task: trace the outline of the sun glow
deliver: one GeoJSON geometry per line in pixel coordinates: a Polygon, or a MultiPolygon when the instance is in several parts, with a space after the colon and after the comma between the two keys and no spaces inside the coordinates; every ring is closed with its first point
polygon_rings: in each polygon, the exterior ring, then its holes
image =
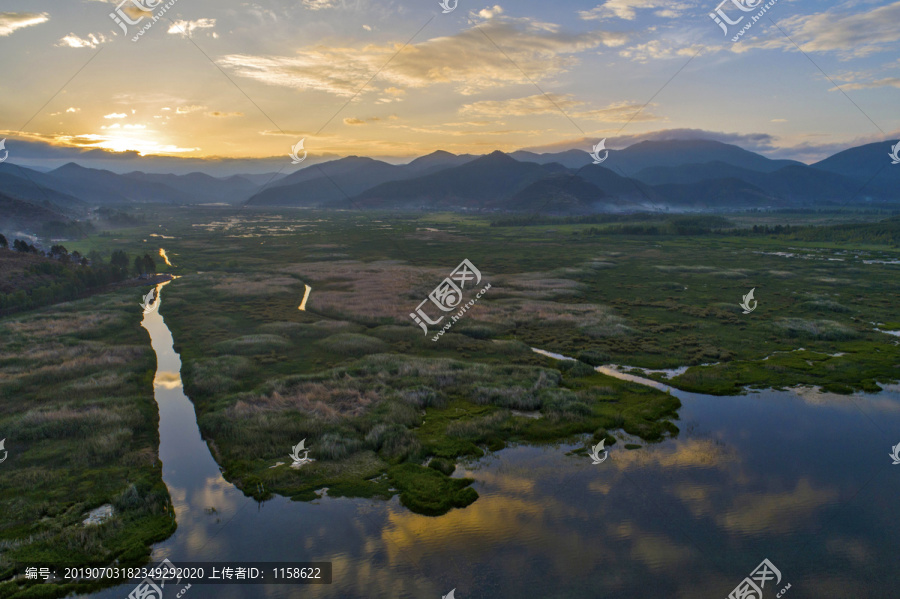
{"type": "Polygon", "coordinates": [[[152,138],[154,131],[138,130],[130,130],[128,131],[98,134],[86,134],[75,136],[61,136],[56,140],[66,145],[84,148],[101,149],[117,152],[136,152],[141,155],[179,154],[199,151],[201,148],[183,148],[175,145],[160,143],[152,138]]]}

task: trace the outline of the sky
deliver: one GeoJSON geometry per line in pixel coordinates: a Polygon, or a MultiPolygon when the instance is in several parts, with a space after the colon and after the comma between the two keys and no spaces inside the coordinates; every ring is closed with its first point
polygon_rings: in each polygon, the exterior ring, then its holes
{"type": "Polygon", "coordinates": [[[900,137],[900,1],[764,0],[616,0],[500,1],[447,0],[448,12],[435,0],[276,0],[253,2],[209,0],[4,0],[0,20],[0,135],[13,155],[17,142],[50,149],[95,150],[193,158],[258,158],[284,156],[302,139],[308,155],[408,158],[439,150],[471,154],[528,149],[542,152],[584,147],[606,137],[606,148],[619,149],[645,139],[706,138],[730,142],[771,157],[813,162],[848,147],[900,137]],[[725,18],[721,27],[710,16],[718,7],[725,18]]]}

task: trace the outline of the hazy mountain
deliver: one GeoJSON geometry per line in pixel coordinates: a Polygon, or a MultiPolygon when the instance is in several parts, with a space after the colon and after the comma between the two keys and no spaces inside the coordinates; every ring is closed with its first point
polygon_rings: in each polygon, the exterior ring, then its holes
{"type": "Polygon", "coordinates": [[[243,201],[259,189],[261,185],[255,183],[244,177],[237,175],[223,179],[217,178],[198,172],[181,175],[147,173],[136,171],[122,176],[135,181],[159,184],[173,189],[190,198],[193,203],[237,203],[243,201]]]}
{"type": "Polygon", "coordinates": [[[640,170],[652,167],[671,167],[689,164],[701,164],[716,161],[759,172],[772,172],[787,166],[803,164],[792,160],[773,160],[731,144],[708,140],[669,140],[665,141],[647,141],[632,145],[625,149],[611,152],[606,167],[613,169],[621,169],[628,176],[632,176],[640,170]]]}
{"type": "Polygon", "coordinates": [[[900,199],[900,164],[894,165],[890,156],[892,146],[899,142],[893,141],[886,141],[868,144],[842,151],[811,166],[816,169],[822,170],[852,178],[858,182],[861,195],[878,194],[896,200],[900,199]]]}
{"type": "Polygon", "coordinates": [[[660,166],[643,169],[636,174],[635,178],[654,185],[671,184],[690,184],[721,179],[737,179],[766,191],[774,199],[786,200],[795,203],[816,203],[822,201],[839,201],[843,199],[849,200],[860,186],[856,180],[836,173],[826,172],[801,164],[793,164],[779,169],[773,172],[759,172],[718,161],[701,164],[688,164],[675,167],[664,167],[660,166]]]}
{"type": "Polygon", "coordinates": [[[62,193],[44,184],[43,180],[44,174],[36,171],[15,165],[5,164],[0,164],[0,192],[10,197],[31,203],[65,215],[74,217],[85,216],[88,212],[89,206],[80,199],[68,194],[62,193]]]}
{"type": "Polygon", "coordinates": [[[593,160],[586,149],[584,150],[573,149],[562,152],[537,154],[529,151],[516,151],[509,154],[514,159],[526,162],[533,162],[539,164],[546,164],[554,162],[558,163],[570,169],[577,169],[591,164],[593,160]]]}
{"type": "Polygon", "coordinates": [[[665,198],[668,204],[677,207],[693,209],[737,209],[784,206],[785,202],[773,198],[771,194],[753,185],[741,180],[733,178],[724,178],[685,184],[666,184],[654,186],[654,190],[661,196],[665,198]]]}
{"type": "Polygon", "coordinates": [[[401,167],[369,158],[352,156],[338,160],[308,167],[287,176],[248,199],[249,205],[289,206],[306,206],[329,205],[344,201],[357,194],[376,185],[399,178],[402,174],[401,167]]]}
{"type": "Polygon", "coordinates": [[[9,164],[0,164],[0,193],[69,216],[82,216],[89,206],[146,203],[190,204],[246,201],[252,205],[365,208],[534,210],[545,204],[554,212],[633,209],[657,205],[738,209],[745,207],[813,205],[843,203],[854,199],[883,201],[900,200],[900,165],[890,165],[891,143],[884,142],[848,149],[812,166],[789,160],[773,160],[730,144],[708,140],[671,140],[640,142],[622,150],[611,150],[603,165],[593,165],[587,148],[540,154],[521,150],[508,155],[500,152],[478,157],[437,151],[401,165],[358,155],[301,166],[292,172],[212,177],[208,173],[160,174],[136,171],[121,175],[107,170],[91,169],[71,163],[46,173],[9,164]]]}
{"type": "MultiPolygon", "coordinates": [[[[4,193],[0,193],[0,214],[2,218],[0,222],[0,232],[11,234],[20,231],[32,233],[39,231],[44,224],[50,222],[70,222],[69,218],[54,210],[9,196],[4,193]]],[[[11,246],[13,240],[10,237],[8,241],[11,246]]]]}
{"type": "Polygon", "coordinates": [[[405,165],[394,165],[369,158],[353,156],[307,167],[287,176],[251,197],[247,202],[252,205],[307,206],[327,206],[346,201],[350,198],[383,183],[404,180],[443,170],[472,160],[470,155],[459,156],[443,151],[438,151],[416,159],[405,165]]]}
{"type": "Polygon", "coordinates": [[[343,202],[341,207],[361,207],[370,208],[398,207],[443,209],[456,208],[481,209],[490,206],[498,206],[532,183],[553,174],[556,169],[547,169],[538,164],[520,162],[498,151],[458,166],[441,170],[432,174],[401,181],[393,181],[376,186],[356,196],[352,202],[343,202]]]}
{"type": "Polygon", "coordinates": [[[507,199],[489,203],[488,208],[548,214],[582,215],[604,211],[610,208],[609,198],[603,190],[577,176],[569,174],[555,174],[534,182],[507,199]]]}
{"type": "Polygon", "coordinates": [[[635,179],[623,176],[602,165],[591,164],[578,170],[578,176],[605,191],[608,195],[630,200],[637,203],[656,203],[665,201],[653,187],[635,179]]]}
{"type": "Polygon", "coordinates": [[[166,185],[150,181],[143,181],[116,174],[110,171],[84,168],[74,163],[69,163],[44,175],[46,184],[63,193],[69,193],[87,202],[100,205],[147,202],[189,204],[194,202],[191,197],[166,185]]]}

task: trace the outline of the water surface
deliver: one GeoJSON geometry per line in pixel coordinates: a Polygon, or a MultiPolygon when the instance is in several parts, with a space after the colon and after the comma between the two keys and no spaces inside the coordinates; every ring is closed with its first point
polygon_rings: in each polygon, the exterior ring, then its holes
{"type": "MultiPolygon", "coordinates": [[[[473,505],[433,519],[411,513],[394,501],[331,498],[300,504],[279,497],[260,505],[225,481],[198,431],[193,406],[181,387],[181,364],[160,309],[143,317],[159,362],[153,389],[159,405],[162,473],[175,504],[178,531],[153,549],[153,560],[192,561],[333,561],[334,584],[327,586],[192,586],[185,598],[308,597],[352,599],[439,598],[454,588],[456,598],[522,599],[531,598],[723,599],[766,557],[776,565],[791,588],[785,598],[897,597],[898,570],[893,557],[900,528],[895,502],[900,492],[900,466],[891,465],[890,446],[900,442],[900,386],[873,395],[835,396],[810,390],[755,393],[737,397],[715,397],[678,391],[660,383],[607,370],[609,374],[668,389],[682,400],[678,437],[630,451],[619,442],[610,447],[609,460],[594,466],[588,457],[566,455],[581,444],[512,447],[460,466],[455,476],[472,476],[480,497],[473,505]]],[[[97,598],[126,597],[129,585],[95,594],[97,598]]],[[[776,592],[766,586],[766,599],[776,592]]]]}

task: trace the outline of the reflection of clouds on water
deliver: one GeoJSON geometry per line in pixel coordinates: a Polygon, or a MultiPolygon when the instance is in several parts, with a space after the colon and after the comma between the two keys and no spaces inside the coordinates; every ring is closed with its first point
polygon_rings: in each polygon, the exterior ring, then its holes
{"type": "MultiPolygon", "coordinates": [[[[846,410],[858,411],[859,406],[854,403],[862,404],[867,411],[873,409],[882,412],[900,412],[900,403],[896,398],[882,394],[866,394],[856,393],[851,396],[821,391],[820,387],[797,387],[792,389],[793,393],[807,404],[811,406],[819,406],[835,408],[846,410]]],[[[882,388],[889,393],[895,393],[900,391],[900,385],[883,385],[882,388]]]]}
{"type": "Polygon", "coordinates": [[[630,558],[641,562],[654,571],[668,570],[672,571],[680,569],[699,557],[698,551],[690,545],[679,543],[656,532],[649,530],[641,530],[632,522],[626,522],[610,528],[610,536],[630,543],[630,558]]]}
{"type": "Polygon", "coordinates": [[[627,450],[623,449],[616,451],[611,464],[620,469],[629,468],[635,466],[648,467],[653,466],[663,468],[711,468],[724,469],[733,465],[738,459],[737,451],[720,441],[711,439],[696,438],[684,440],[675,440],[662,446],[646,446],[637,450],[627,450]]]}
{"type": "Polygon", "coordinates": [[[764,535],[781,534],[804,527],[807,519],[813,517],[817,509],[833,502],[839,495],[837,490],[824,487],[814,487],[806,477],[796,482],[795,490],[789,491],[740,495],[734,498],[731,507],[716,517],[716,522],[730,532],[745,535],[764,535]]]}
{"type": "Polygon", "coordinates": [[[163,388],[164,389],[177,389],[182,387],[182,381],[179,372],[158,371],[154,379],[154,386],[163,388]]]}

